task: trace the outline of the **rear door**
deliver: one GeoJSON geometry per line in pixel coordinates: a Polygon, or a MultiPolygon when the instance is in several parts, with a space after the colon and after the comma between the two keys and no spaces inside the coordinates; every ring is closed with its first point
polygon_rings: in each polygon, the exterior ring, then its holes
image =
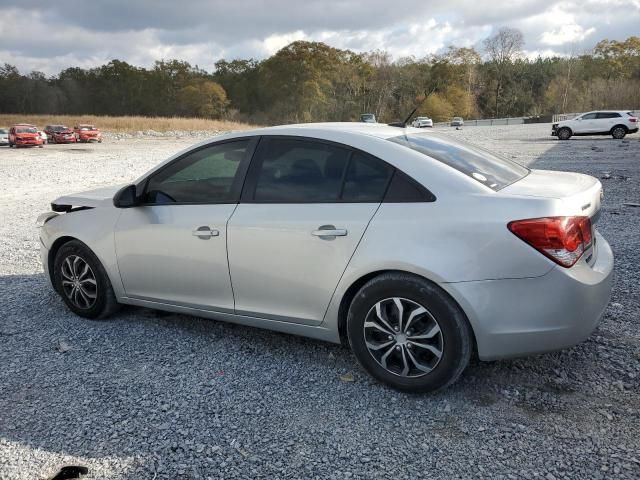
{"type": "Polygon", "coordinates": [[[298,137],[263,137],[250,167],[241,201],[228,224],[229,263],[236,304],[236,313],[278,320],[314,325],[321,323],[335,288],[383,197],[394,169],[380,160],[344,146],[318,140],[298,137]]]}
{"type": "Polygon", "coordinates": [[[249,160],[257,140],[238,139],[197,148],[152,174],[146,183],[143,205],[123,210],[115,229],[115,240],[119,269],[127,297],[184,306],[233,312],[234,304],[228,266],[226,224],[236,207],[249,160]]]}
{"type": "Polygon", "coordinates": [[[616,112],[598,112],[597,117],[598,129],[600,133],[609,132],[612,128],[612,127],[618,123],[621,123],[620,120],[621,115],[616,112]]]}

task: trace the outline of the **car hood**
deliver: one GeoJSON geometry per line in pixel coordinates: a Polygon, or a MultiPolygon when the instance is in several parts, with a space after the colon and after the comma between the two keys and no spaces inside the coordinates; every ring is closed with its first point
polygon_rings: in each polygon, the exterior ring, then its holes
{"type": "Polygon", "coordinates": [[[107,187],[81,192],[75,194],[65,195],[58,198],[52,202],[52,208],[56,211],[64,211],[76,207],[88,207],[92,208],[110,204],[115,194],[124,185],[116,185],[118,186],[107,187]]]}

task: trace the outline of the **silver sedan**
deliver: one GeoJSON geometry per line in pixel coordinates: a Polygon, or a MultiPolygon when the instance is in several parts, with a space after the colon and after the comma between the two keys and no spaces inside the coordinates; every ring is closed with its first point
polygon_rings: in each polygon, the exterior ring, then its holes
{"type": "Polygon", "coordinates": [[[282,126],[229,134],[211,139],[175,155],[129,185],[64,196],[52,202],[52,211],[39,216],[42,263],[54,288],[73,312],[85,318],[105,318],[126,304],[196,315],[349,345],[361,365],[376,379],[404,391],[431,391],[452,384],[463,371],[474,351],[482,361],[562,349],[585,339],[596,326],[610,298],[613,261],[611,248],[594,227],[599,214],[602,192],[598,179],[574,173],[531,170],[471,145],[419,129],[361,123],[282,126]]]}

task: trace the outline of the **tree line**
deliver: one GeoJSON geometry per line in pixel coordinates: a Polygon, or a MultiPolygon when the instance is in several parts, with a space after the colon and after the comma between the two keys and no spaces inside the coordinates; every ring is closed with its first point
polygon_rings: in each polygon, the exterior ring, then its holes
{"type": "Polygon", "coordinates": [[[363,113],[374,113],[381,122],[402,119],[417,105],[419,114],[427,115],[438,121],[445,121],[454,116],[469,118],[489,118],[544,115],[563,112],[579,112],[601,108],[640,109],[640,37],[631,37],[623,41],[601,40],[591,52],[567,57],[541,57],[530,59],[523,56],[524,41],[521,31],[504,28],[483,42],[482,49],[451,46],[441,54],[394,59],[384,51],[360,53],[335,48],[319,42],[295,41],[265,60],[241,59],[216,61],[214,71],[208,72],[181,60],[156,61],[152,68],[137,67],[117,59],[91,70],[71,67],[50,78],[37,70],[25,75],[9,63],[0,67],[0,112],[23,113],[170,116],[224,118],[262,124],[316,121],[354,121],[363,113]]]}

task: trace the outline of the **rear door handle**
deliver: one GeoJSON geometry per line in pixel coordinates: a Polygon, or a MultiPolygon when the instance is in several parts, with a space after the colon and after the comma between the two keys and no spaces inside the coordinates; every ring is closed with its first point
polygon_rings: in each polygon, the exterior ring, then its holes
{"type": "Polygon", "coordinates": [[[208,239],[212,237],[216,237],[220,234],[218,230],[210,228],[209,226],[200,226],[192,231],[192,235],[197,237],[201,239],[208,239]]]}
{"type": "Polygon", "coordinates": [[[339,229],[332,225],[322,225],[316,230],[310,233],[313,235],[325,239],[332,239],[338,236],[346,236],[349,232],[345,229],[339,229]]]}

